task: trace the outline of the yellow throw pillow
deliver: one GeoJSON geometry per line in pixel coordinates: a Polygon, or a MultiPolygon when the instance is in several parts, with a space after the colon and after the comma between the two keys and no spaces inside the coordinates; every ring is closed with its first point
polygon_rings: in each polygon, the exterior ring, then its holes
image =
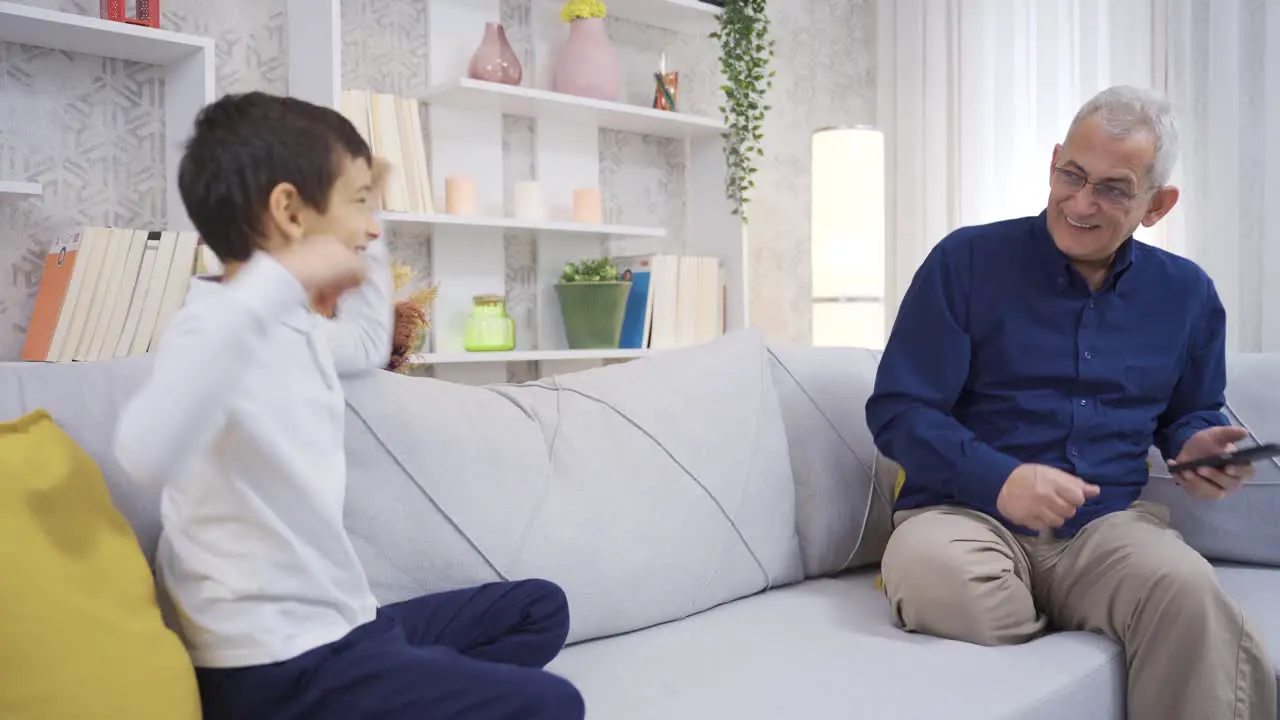
{"type": "MultiPolygon", "coordinates": [[[[906,479],[905,470],[899,468],[895,482],[893,497],[895,505],[906,479]]],[[[884,592],[884,584],[882,575],[877,575],[875,585],[878,591],[884,592]]]]}
{"type": "Polygon", "coordinates": [[[12,423],[0,423],[0,718],[12,720],[196,720],[201,714],[193,666],[179,638],[164,625],[157,602],[153,577],[127,521],[114,507],[101,472],[91,457],[57,426],[47,412],[38,410],[12,423]]]}

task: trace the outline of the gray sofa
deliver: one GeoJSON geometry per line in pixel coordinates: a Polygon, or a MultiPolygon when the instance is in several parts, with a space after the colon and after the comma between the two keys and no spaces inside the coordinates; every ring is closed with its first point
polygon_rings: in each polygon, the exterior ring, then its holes
{"type": "MultiPolygon", "coordinates": [[[[379,599],[385,602],[499,578],[546,577],[563,585],[574,614],[569,646],[550,668],[574,680],[586,697],[589,717],[603,720],[778,719],[1123,718],[1125,673],[1121,649],[1101,636],[1061,632],[1019,647],[987,648],[907,634],[895,628],[876,582],[876,564],[890,531],[889,504],[898,468],[875,453],[862,414],[879,356],[860,349],[769,348],[750,331],[708,345],[523,385],[472,387],[379,372],[347,381],[348,526],[379,599]]],[[[148,558],[157,542],[156,498],[127,482],[108,451],[115,414],[146,371],[145,358],[83,365],[0,364],[0,420],[43,407],[101,463],[118,506],[129,519],[148,558]]],[[[1191,543],[1216,560],[1248,560],[1256,565],[1221,563],[1221,579],[1280,653],[1280,570],[1280,542],[1275,515],[1280,468],[1261,467],[1257,481],[1234,498],[1212,506],[1184,502],[1156,461],[1148,498],[1166,503],[1191,543]]],[[[1231,404],[1243,423],[1257,407],[1256,432],[1280,388],[1277,360],[1261,356],[1232,360],[1232,388],[1251,408],[1231,404]]]]}

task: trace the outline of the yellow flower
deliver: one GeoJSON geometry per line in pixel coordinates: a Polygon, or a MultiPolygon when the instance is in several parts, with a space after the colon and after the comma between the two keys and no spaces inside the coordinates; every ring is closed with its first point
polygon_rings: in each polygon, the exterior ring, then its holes
{"type": "Polygon", "coordinates": [[[393,290],[398,291],[402,289],[415,279],[416,273],[410,266],[398,261],[392,261],[393,290]]]}
{"type": "Polygon", "coordinates": [[[397,260],[392,262],[393,294],[395,302],[406,301],[424,308],[428,307],[434,300],[438,291],[438,287],[433,285],[424,289],[419,281],[419,273],[412,267],[397,260]]]}
{"type": "Polygon", "coordinates": [[[600,0],[567,0],[559,15],[564,22],[570,22],[580,19],[602,18],[606,17],[607,9],[604,2],[600,0]]]}
{"type": "Polygon", "coordinates": [[[424,308],[428,308],[434,301],[438,292],[438,286],[431,286],[433,287],[418,290],[412,293],[406,300],[424,308]]]}

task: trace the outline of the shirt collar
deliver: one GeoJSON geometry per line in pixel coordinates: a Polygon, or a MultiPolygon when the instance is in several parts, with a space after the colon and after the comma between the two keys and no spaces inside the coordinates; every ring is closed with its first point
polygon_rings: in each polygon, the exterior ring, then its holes
{"type": "MultiPolygon", "coordinates": [[[[189,286],[187,297],[187,302],[223,302],[227,289],[219,276],[195,276],[189,286]]],[[[282,323],[301,332],[309,332],[315,329],[319,315],[314,312],[309,305],[304,303],[292,304],[285,308],[278,318],[282,323]]]]}
{"type": "MultiPolygon", "coordinates": [[[[1069,258],[1058,249],[1047,227],[1047,210],[1040,212],[1033,225],[1034,244],[1051,277],[1060,289],[1065,288],[1078,274],[1072,267],[1069,258]]],[[[1109,286],[1114,287],[1131,267],[1135,258],[1135,239],[1131,236],[1118,248],[1112,262],[1109,277],[1109,286]]]]}

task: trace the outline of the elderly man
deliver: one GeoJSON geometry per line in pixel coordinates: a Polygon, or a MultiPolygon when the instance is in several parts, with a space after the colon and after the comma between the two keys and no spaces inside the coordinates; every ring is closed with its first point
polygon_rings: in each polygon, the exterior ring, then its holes
{"type": "MultiPolygon", "coordinates": [[[[1172,210],[1180,193],[1168,184],[1177,156],[1177,125],[1166,100],[1139,89],[1114,86],[1086,102],[1052,156],[1047,209],[1037,216],[960,229],[940,241],[919,269],[902,302],[865,414],[879,449],[903,465],[906,479],[896,503],[895,529],[882,560],[884,587],[897,621],[907,630],[986,645],[1022,643],[1054,628],[1100,632],[1124,645],[1128,669],[1128,716],[1134,720],[1276,719],[1276,671],[1255,631],[1217,584],[1211,566],[1168,527],[1162,508],[1137,501],[1148,476],[1147,451],[1153,443],[1172,464],[1226,451],[1246,435],[1223,416],[1225,313],[1212,282],[1196,264],[1131,238],[1138,225],[1150,227],[1172,210]]],[[[1236,490],[1252,470],[1246,466],[1176,473],[1186,491],[1208,502],[1236,490]]]]}

